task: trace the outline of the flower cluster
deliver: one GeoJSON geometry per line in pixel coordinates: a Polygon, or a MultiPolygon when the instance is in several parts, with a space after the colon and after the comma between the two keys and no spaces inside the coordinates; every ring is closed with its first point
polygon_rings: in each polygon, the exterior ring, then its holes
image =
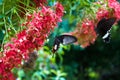
{"type": "Polygon", "coordinates": [[[53,30],[56,25],[57,27],[57,23],[61,21],[61,16],[62,18],[64,8],[63,7],[60,3],[57,3],[55,6],[55,10],[52,9],[48,7],[42,6],[41,10],[36,11],[35,10],[33,14],[28,14],[26,18],[26,21],[23,25],[25,26],[25,29],[19,33],[17,34],[16,38],[12,38],[11,40],[12,41],[8,43],[4,46],[4,50],[3,55],[4,55],[0,60],[0,80],[2,79],[3,80],[8,80],[9,77],[9,80],[14,80],[13,73],[12,75],[11,70],[15,67],[19,67],[21,64],[22,60],[25,60],[29,58],[28,55],[33,52],[34,49],[39,49],[44,43],[44,42],[48,36],[51,30],[53,30]],[[56,13],[60,12],[59,13],[59,14],[56,13]]]}
{"type": "Polygon", "coordinates": [[[108,6],[114,10],[114,16],[118,19],[120,19],[120,3],[118,1],[114,0],[108,0],[108,6]]]}
{"type": "MultiPolygon", "coordinates": [[[[109,1],[105,2],[107,4],[108,2],[108,5],[102,5],[101,4],[102,8],[98,9],[97,16],[98,21],[103,18],[108,18],[113,17],[117,18],[118,21],[120,18],[120,13],[119,15],[120,11],[120,3],[118,1],[114,0],[107,0],[109,1]]],[[[103,3],[102,2],[102,4],[103,4],[103,3]]]]}
{"type": "Polygon", "coordinates": [[[78,23],[77,26],[76,32],[75,30],[72,34],[78,38],[78,44],[81,44],[81,47],[86,47],[92,43],[94,43],[94,41],[95,41],[97,36],[94,29],[94,22],[87,19],[83,21],[81,26],[81,23],[78,23]]]}
{"type": "Polygon", "coordinates": [[[100,8],[96,14],[97,14],[96,17],[98,21],[102,19],[103,18],[108,18],[110,13],[109,11],[102,8],[100,8]]]}

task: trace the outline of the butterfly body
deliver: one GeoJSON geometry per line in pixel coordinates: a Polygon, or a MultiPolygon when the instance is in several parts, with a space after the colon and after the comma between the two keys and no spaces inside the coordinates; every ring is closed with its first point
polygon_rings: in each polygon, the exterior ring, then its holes
{"type": "Polygon", "coordinates": [[[55,52],[59,49],[60,44],[67,45],[73,43],[77,41],[77,38],[71,35],[59,35],[61,36],[57,36],[54,41],[52,52],[54,53],[55,52]]]}
{"type": "Polygon", "coordinates": [[[107,18],[109,19],[102,18],[98,23],[96,29],[95,30],[98,35],[101,36],[104,42],[109,43],[110,41],[110,31],[112,27],[113,23],[114,24],[116,20],[116,18],[107,18]]]}

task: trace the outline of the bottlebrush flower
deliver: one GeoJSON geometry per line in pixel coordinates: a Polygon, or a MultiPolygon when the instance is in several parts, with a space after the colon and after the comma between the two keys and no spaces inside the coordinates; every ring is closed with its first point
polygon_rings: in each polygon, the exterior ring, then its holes
{"type": "Polygon", "coordinates": [[[87,47],[88,46],[92,43],[94,43],[94,41],[95,41],[97,36],[95,31],[94,28],[94,22],[87,19],[83,21],[81,26],[81,23],[78,23],[77,26],[77,30],[76,28],[75,32],[72,33],[73,35],[77,37],[78,41],[78,45],[79,44],[83,47],[87,47]]]}
{"type": "Polygon", "coordinates": [[[32,53],[34,50],[35,48],[36,50],[43,46],[44,42],[48,36],[51,30],[52,31],[55,27],[56,25],[57,27],[57,23],[61,21],[61,19],[63,12],[62,10],[64,10],[61,4],[58,4],[61,6],[55,6],[56,9],[60,9],[61,10],[55,10],[48,7],[42,6],[42,9],[37,11],[33,11],[35,12],[32,14],[27,15],[26,21],[23,25],[25,26],[25,29],[16,35],[16,38],[12,38],[11,41],[12,42],[7,43],[4,47],[3,57],[0,60],[0,80],[16,80],[10,77],[13,77],[12,73],[11,75],[11,70],[15,67],[19,67],[21,64],[23,59],[24,60],[25,60],[29,58],[28,55],[32,53]],[[58,13],[62,15],[57,15],[58,11],[60,12],[58,13]]]}

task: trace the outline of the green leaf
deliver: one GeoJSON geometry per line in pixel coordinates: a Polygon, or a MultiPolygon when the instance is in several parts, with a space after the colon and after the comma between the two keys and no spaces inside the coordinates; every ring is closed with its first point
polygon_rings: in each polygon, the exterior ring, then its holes
{"type": "Polygon", "coordinates": [[[59,74],[62,76],[66,76],[68,74],[64,73],[59,74]]]}
{"type": "Polygon", "coordinates": [[[0,5],[2,5],[3,1],[4,0],[0,0],[0,5]]]}
{"type": "Polygon", "coordinates": [[[42,77],[41,77],[39,72],[36,72],[32,75],[32,79],[30,80],[42,80],[42,77]]]}
{"type": "Polygon", "coordinates": [[[4,17],[6,16],[4,14],[0,14],[0,19],[4,17]]]}
{"type": "Polygon", "coordinates": [[[3,31],[0,31],[0,40],[3,40],[4,36],[4,35],[3,31]]]}
{"type": "Polygon", "coordinates": [[[0,25],[3,25],[4,23],[5,22],[0,22],[0,25]]]}
{"type": "Polygon", "coordinates": [[[18,73],[19,78],[20,77],[24,77],[25,75],[24,71],[23,70],[19,70],[18,73]]]}

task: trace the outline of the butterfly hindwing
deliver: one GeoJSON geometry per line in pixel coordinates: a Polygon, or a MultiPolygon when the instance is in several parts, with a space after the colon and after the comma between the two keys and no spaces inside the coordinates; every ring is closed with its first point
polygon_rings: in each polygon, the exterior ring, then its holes
{"type": "Polygon", "coordinates": [[[110,33],[108,33],[105,35],[106,36],[102,38],[105,43],[109,43],[110,41],[110,33]]]}
{"type": "Polygon", "coordinates": [[[53,53],[57,51],[60,45],[61,41],[57,38],[55,38],[52,51],[53,53]]]}

